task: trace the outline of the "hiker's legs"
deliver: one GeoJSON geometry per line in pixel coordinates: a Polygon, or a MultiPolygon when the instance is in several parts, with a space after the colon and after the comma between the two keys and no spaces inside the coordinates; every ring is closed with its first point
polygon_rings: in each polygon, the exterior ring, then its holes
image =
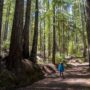
{"type": "Polygon", "coordinates": [[[62,76],[64,79],[64,75],[62,71],[62,76]]]}
{"type": "Polygon", "coordinates": [[[63,77],[64,79],[64,75],[63,72],[60,72],[60,77],[63,77]]]}
{"type": "Polygon", "coordinates": [[[60,76],[62,76],[62,72],[60,72],[60,76]]]}
{"type": "Polygon", "coordinates": [[[62,76],[62,72],[60,72],[60,78],[62,76]]]}

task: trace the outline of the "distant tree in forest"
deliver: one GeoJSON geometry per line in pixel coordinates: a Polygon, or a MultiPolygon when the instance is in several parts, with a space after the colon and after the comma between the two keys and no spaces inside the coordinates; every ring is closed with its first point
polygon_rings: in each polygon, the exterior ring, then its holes
{"type": "Polygon", "coordinates": [[[53,6],[53,44],[52,57],[52,63],[55,64],[55,60],[56,48],[56,37],[55,24],[55,3],[53,6]]]}
{"type": "Polygon", "coordinates": [[[11,1],[9,1],[6,14],[5,27],[4,31],[4,35],[3,40],[6,41],[7,39],[9,26],[9,19],[11,8],[11,1]]]}

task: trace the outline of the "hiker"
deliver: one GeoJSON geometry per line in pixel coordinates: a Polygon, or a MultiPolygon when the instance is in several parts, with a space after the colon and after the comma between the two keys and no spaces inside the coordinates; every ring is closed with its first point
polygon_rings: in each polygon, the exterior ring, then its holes
{"type": "Polygon", "coordinates": [[[64,73],[64,67],[63,63],[59,63],[61,64],[58,64],[58,70],[60,73],[60,77],[64,78],[63,71],[64,73]]]}

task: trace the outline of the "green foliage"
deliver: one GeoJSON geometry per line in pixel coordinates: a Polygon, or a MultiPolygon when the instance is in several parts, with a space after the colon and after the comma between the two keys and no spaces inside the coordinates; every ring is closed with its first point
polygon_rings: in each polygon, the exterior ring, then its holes
{"type": "Polygon", "coordinates": [[[2,48],[5,50],[9,49],[10,42],[7,40],[8,41],[4,41],[3,44],[2,48]]]}
{"type": "Polygon", "coordinates": [[[80,50],[81,45],[76,46],[78,45],[77,44],[73,44],[73,42],[71,41],[69,41],[68,50],[69,55],[74,55],[78,57],[80,57],[82,54],[80,50]]]}
{"type": "Polygon", "coordinates": [[[73,0],[62,0],[65,2],[63,3],[72,4],[73,0]]]}
{"type": "Polygon", "coordinates": [[[55,56],[56,62],[57,64],[61,62],[64,62],[65,58],[64,54],[60,55],[60,53],[56,53],[56,58],[55,56]]]}
{"type": "Polygon", "coordinates": [[[73,54],[73,48],[72,41],[69,41],[68,49],[68,53],[71,54],[73,54]]]}

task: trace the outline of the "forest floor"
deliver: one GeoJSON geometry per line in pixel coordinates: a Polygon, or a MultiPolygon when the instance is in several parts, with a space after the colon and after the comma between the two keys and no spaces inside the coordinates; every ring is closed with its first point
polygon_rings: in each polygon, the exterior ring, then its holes
{"type": "Polygon", "coordinates": [[[19,90],[90,90],[90,72],[88,70],[88,63],[79,64],[75,63],[77,64],[74,63],[73,67],[65,70],[64,74],[65,78],[64,79],[60,77],[58,72],[54,74],[52,74],[48,76],[44,79],[34,83],[33,85],[29,86],[28,86],[24,88],[16,89],[19,90]]]}

